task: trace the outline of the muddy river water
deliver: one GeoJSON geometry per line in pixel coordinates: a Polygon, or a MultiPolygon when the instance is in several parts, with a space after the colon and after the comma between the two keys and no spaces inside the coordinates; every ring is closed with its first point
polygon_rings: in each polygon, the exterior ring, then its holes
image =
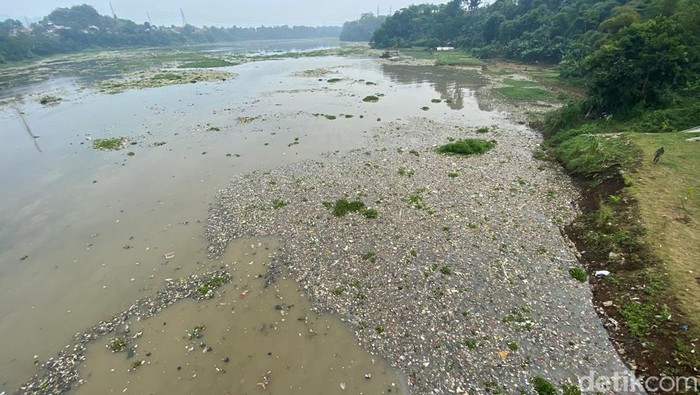
{"type": "Polygon", "coordinates": [[[347,393],[404,393],[405,379],[386,362],[359,347],[352,332],[335,317],[316,315],[292,279],[283,277],[272,287],[264,288],[258,276],[275,256],[280,241],[273,239],[241,240],[230,247],[221,259],[208,260],[203,229],[216,190],[224,188],[233,175],[319,157],[321,153],[362,148],[377,125],[418,115],[436,119],[457,118],[473,124],[491,124],[492,113],[481,109],[474,92],[481,83],[475,72],[392,64],[365,58],[317,57],[256,62],[225,68],[238,76],[228,80],[104,94],[83,87],[69,76],[45,82],[32,89],[64,98],[57,106],[42,106],[33,95],[0,107],[0,219],[0,393],[12,393],[38,371],[38,366],[70,343],[73,335],[125,309],[137,299],[162,290],[165,280],[226,266],[234,277],[215,298],[202,302],[184,299],[150,319],[132,323],[132,333],[142,333],[133,352],[116,354],[107,349],[107,337],[91,344],[80,376],[86,382],[74,393],[257,393],[263,386],[275,394],[347,393]],[[119,151],[93,150],[92,139],[124,136],[132,144],[119,151]],[[380,101],[367,104],[361,98],[378,94],[380,101]],[[22,117],[36,138],[27,135],[22,117]],[[198,337],[190,334],[199,325],[198,337]],[[144,362],[133,370],[134,361],[144,362]]]}

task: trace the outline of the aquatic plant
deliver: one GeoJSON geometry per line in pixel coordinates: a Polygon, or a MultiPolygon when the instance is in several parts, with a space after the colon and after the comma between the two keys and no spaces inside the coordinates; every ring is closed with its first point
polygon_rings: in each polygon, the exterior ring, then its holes
{"type": "Polygon", "coordinates": [[[490,150],[495,147],[496,143],[495,141],[489,141],[478,139],[462,139],[439,147],[435,150],[439,153],[448,154],[468,155],[477,154],[482,154],[490,150]]]}
{"type": "Polygon", "coordinates": [[[95,139],[92,144],[93,148],[103,150],[117,150],[121,149],[126,141],[126,137],[120,137],[116,138],[95,139]]]}

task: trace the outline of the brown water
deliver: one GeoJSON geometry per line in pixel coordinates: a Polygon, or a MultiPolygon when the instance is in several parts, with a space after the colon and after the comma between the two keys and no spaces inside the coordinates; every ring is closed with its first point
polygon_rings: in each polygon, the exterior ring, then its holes
{"type": "MultiPolygon", "coordinates": [[[[466,125],[492,124],[496,115],[480,110],[474,92],[467,87],[478,83],[478,78],[467,72],[438,75],[404,66],[383,65],[375,60],[326,57],[251,63],[229,69],[240,76],[227,82],[191,84],[105,95],[78,88],[68,79],[50,89],[65,99],[57,106],[43,107],[30,97],[17,104],[30,126],[42,151],[38,152],[12,107],[0,107],[0,128],[3,138],[0,155],[0,266],[0,391],[12,392],[37,371],[34,363],[45,361],[71,342],[72,335],[129,306],[136,299],[161,289],[166,278],[187,276],[207,266],[203,228],[215,191],[225,186],[232,175],[253,170],[262,170],[304,159],[317,159],[322,152],[354,149],[366,144],[373,128],[385,122],[417,116],[462,119],[466,125]],[[90,139],[125,135],[138,144],[113,152],[92,150],[90,139]],[[315,78],[295,77],[292,73],[322,67],[331,68],[342,81],[333,85],[315,78]],[[363,96],[383,93],[378,103],[363,103],[363,96]],[[451,103],[430,103],[431,98],[459,97],[451,103]],[[354,115],[330,120],[313,114],[354,115]],[[250,123],[239,124],[237,117],[261,117],[250,123]],[[167,260],[163,254],[173,251],[176,257],[167,260]],[[220,128],[219,132],[207,131],[208,125],[220,128]]],[[[217,300],[202,304],[182,302],[162,314],[171,316],[184,309],[191,311],[192,321],[165,320],[183,327],[201,319],[213,322],[214,312],[234,305],[228,298],[220,308],[217,300]]],[[[319,333],[343,331],[348,340],[353,336],[330,318],[309,318],[319,333]]],[[[223,343],[221,331],[233,322],[209,324],[205,335],[223,343]]],[[[339,355],[352,355],[360,349],[345,339],[339,355]]],[[[92,374],[99,375],[112,356],[101,355],[92,374]]],[[[274,352],[275,356],[297,355],[281,343],[274,352]]],[[[273,312],[262,313],[248,328],[268,320],[273,312]]],[[[284,331],[299,330],[297,321],[279,325],[284,331]]],[[[244,377],[247,384],[262,372],[255,368],[244,377]]],[[[160,367],[148,365],[138,372],[161,371],[160,367]]],[[[149,336],[162,353],[166,344],[149,336]]],[[[282,376],[281,365],[275,365],[274,377],[282,376]]],[[[303,364],[309,372],[314,365],[313,358],[303,364]]],[[[302,370],[291,368],[291,375],[302,377],[302,370]]],[[[183,356],[171,354],[167,360],[176,361],[183,356]]],[[[322,365],[328,367],[333,358],[324,358],[322,365]]],[[[346,358],[334,366],[349,366],[346,358]]],[[[122,383],[116,373],[113,386],[122,383]]],[[[183,335],[173,331],[168,339],[183,335]]]]}
{"type": "Polygon", "coordinates": [[[351,394],[375,394],[402,393],[401,380],[386,362],[363,351],[338,319],[330,316],[320,316],[312,311],[308,301],[300,292],[295,281],[282,276],[273,286],[264,289],[264,279],[259,277],[267,272],[267,265],[277,252],[275,242],[270,240],[255,241],[243,240],[232,245],[219,264],[231,269],[234,281],[222,289],[222,296],[203,302],[183,301],[167,309],[156,316],[131,326],[131,333],[144,333],[136,341],[137,347],[133,357],[127,358],[126,352],[113,353],[108,348],[108,338],[89,347],[86,366],[80,371],[86,382],[74,394],[131,393],[200,394],[204,393],[235,394],[259,393],[263,388],[278,394],[326,394],[340,392],[342,387],[351,394]],[[198,336],[193,336],[196,326],[204,327],[198,336]],[[142,365],[133,368],[134,361],[144,361],[142,365]]]}

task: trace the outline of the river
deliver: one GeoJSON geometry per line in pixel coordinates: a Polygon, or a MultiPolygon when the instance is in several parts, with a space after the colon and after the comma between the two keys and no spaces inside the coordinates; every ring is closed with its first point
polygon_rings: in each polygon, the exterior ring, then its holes
{"type": "Polygon", "coordinates": [[[76,393],[136,392],[185,393],[211,392],[253,393],[268,376],[273,393],[329,393],[330,388],[349,388],[355,393],[401,392],[406,380],[382,359],[359,348],[350,330],[336,318],[316,315],[291,279],[282,279],[274,290],[264,290],[255,278],[275,256],[277,239],[243,240],[228,249],[226,256],[214,261],[207,258],[203,227],[216,190],[226,187],[231,176],[319,157],[323,152],[347,151],[364,146],[368,134],[380,124],[420,116],[432,119],[467,119],[474,124],[489,124],[492,114],[480,107],[474,90],[483,83],[475,72],[397,65],[366,58],[314,57],[253,62],[223,69],[238,74],[235,79],[104,94],[91,89],[84,78],[64,74],[35,84],[14,84],[25,99],[0,107],[0,122],[4,144],[0,145],[0,219],[0,373],[0,393],[12,393],[38,371],[37,367],[72,342],[72,336],[129,307],[136,300],[162,290],[166,279],[183,277],[228,264],[235,279],[216,297],[206,302],[182,301],[152,318],[132,325],[144,334],[136,357],[145,360],[136,372],[129,372],[133,360],[106,350],[107,337],[90,345],[81,376],[85,383],[76,393]],[[186,329],[205,323],[204,338],[215,347],[187,351],[186,329]],[[127,137],[132,144],[117,152],[92,149],[94,138],[127,137]],[[59,105],[43,106],[35,98],[47,92],[63,97],[59,105]],[[380,94],[378,103],[362,102],[363,96],[380,94]],[[302,74],[306,71],[323,69],[322,77],[302,74]],[[286,310],[274,309],[281,301],[295,307],[286,310]],[[26,134],[23,117],[36,139],[26,134]],[[420,110],[428,103],[431,111],[420,110]]]}

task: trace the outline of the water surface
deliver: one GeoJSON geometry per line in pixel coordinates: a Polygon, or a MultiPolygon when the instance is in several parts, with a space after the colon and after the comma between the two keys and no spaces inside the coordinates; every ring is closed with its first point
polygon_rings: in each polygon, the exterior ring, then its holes
{"type": "MultiPolygon", "coordinates": [[[[474,72],[437,72],[435,68],[420,69],[381,63],[377,60],[324,57],[255,62],[227,68],[239,77],[216,83],[200,83],[130,91],[114,95],[95,93],[74,79],[53,80],[33,87],[60,94],[64,100],[56,106],[42,106],[30,96],[15,104],[37,137],[40,153],[26,132],[15,109],[9,106],[0,107],[0,120],[3,142],[0,146],[0,219],[0,350],[0,391],[13,392],[36,371],[36,367],[70,343],[73,335],[128,307],[134,300],[161,289],[166,278],[181,277],[221,264],[207,259],[202,227],[216,191],[224,187],[233,175],[254,170],[263,170],[305,159],[318,159],[323,152],[348,150],[370,145],[372,130],[383,123],[420,116],[436,119],[458,119],[468,127],[493,123],[493,114],[481,110],[474,90],[481,83],[474,72]],[[107,152],[91,149],[92,139],[123,136],[135,144],[118,151],[107,152]],[[322,78],[298,77],[295,73],[322,68],[331,72],[322,78]],[[362,102],[366,95],[381,95],[378,103],[362,102]],[[340,78],[337,83],[327,83],[327,78],[340,78]],[[176,254],[171,260],[164,257],[169,251],[176,254]],[[451,101],[434,103],[430,99],[447,99],[451,101]],[[336,115],[336,120],[328,120],[324,115],[336,115]],[[241,122],[244,116],[254,120],[241,122]]],[[[253,326],[262,322],[273,323],[274,310],[251,314],[255,322],[214,321],[222,310],[232,309],[239,283],[226,290],[226,298],[205,303],[183,302],[142,326],[152,345],[161,351],[177,345],[180,329],[200,320],[207,321],[207,335],[219,342],[216,350],[238,347],[223,338],[223,332],[232,325],[253,326]],[[156,323],[164,320],[179,325],[159,338],[156,323]],[[189,319],[176,320],[186,309],[189,319]]],[[[311,318],[318,333],[333,339],[343,338],[338,355],[357,355],[361,350],[350,341],[352,334],[331,318],[311,318]]],[[[165,388],[177,372],[171,365],[183,363],[183,355],[168,354],[164,369],[147,365],[140,372],[166,371],[164,378],[141,381],[142,388],[165,388]]],[[[89,353],[97,362],[88,369],[93,378],[107,374],[102,368],[116,363],[101,343],[93,346],[108,354],[89,353]]],[[[106,382],[114,391],[125,381],[124,360],[106,382]]],[[[265,363],[245,374],[245,382],[231,393],[245,393],[253,377],[260,375],[265,363]]],[[[275,356],[295,355],[293,345],[280,340],[274,351],[275,356]]],[[[203,355],[209,374],[220,354],[203,355]]],[[[300,330],[298,322],[280,324],[287,335],[300,330]]],[[[357,366],[340,357],[335,369],[357,366]]],[[[299,369],[290,367],[290,377],[304,377],[299,369]]],[[[248,353],[268,353],[269,344],[248,353]]],[[[298,301],[299,310],[304,317],[309,307],[298,301]]],[[[275,377],[280,374],[284,361],[275,366],[275,377]]],[[[287,279],[279,287],[293,287],[287,279]]],[[[87,386],[104,381],[89,379],[87,386]]],[[[293,381],[278,380],[293,387],[293,381]]]]}

